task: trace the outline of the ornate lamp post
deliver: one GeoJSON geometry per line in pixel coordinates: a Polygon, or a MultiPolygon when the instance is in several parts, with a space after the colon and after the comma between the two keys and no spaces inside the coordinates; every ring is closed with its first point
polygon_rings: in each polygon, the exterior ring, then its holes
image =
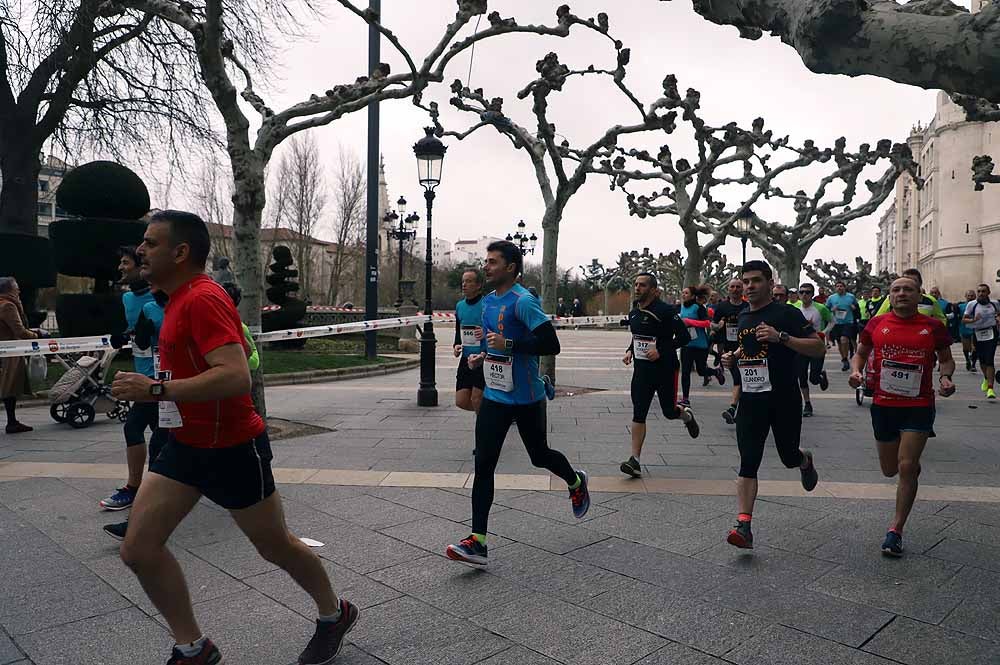
{"type": "MultiPolygon", "coordinates": [[[[425,299],[424,315],[433,315],[432,296],[432,208],[435,195],[435,189],[440,183],[446,146],[434,135],[434,128],[425,128],[425,135],[413,147],[417,162],[419,183],[423,187],[426,204],[425,299]]],[[[425,323],[421,339],[420,378],[417,399],[418,406],[438,406],[438,396],[435,384],[435,352],[436,340],[434,336],[433,323],[429,320],[425,323]]]]}
{"type": "Polygon", "coordinates": [[[517,230],[513,235],[508,234],[505,239],[518,245],[523,255],[534,254],[537,244],[537,236],[533,232],[529,237],[526,233],[526,225],[522,219],[517,226],[517,230]]]}
{"type": "Polygon", "coordinates": [[[749,233],[753,225],[754,213],[748,209],[735,219],[735,226],[738,234],[739,234],[742,246],[742,264],[746,264],[746,250],[749,233]]]}
{"type": "Polygon", "coordinates": [[[398,240],[398,257],[399,261],[397,287],[398,285],[398,295],[395,307],[403,305],[403,247],[405,241],[414,238],[417,232],[416,227],[419,217],[416,212],[404,217],[407,204],[405,198],[401,196],[397,202],[398,211],[387,212],[383,219],[383,223],[387,236],[398,240]]]}

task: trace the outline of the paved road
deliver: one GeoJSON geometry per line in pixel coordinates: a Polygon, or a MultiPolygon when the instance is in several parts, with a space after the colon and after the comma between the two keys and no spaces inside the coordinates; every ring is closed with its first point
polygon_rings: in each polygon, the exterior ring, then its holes
{"type": "MultiPolygon", "coordinates": [[[[679,425],[653,417],[644,458],[647,482],[630,484],[618,480],[617,465],[627,452],[630,374],[619,362],[628,338],[621,332],[563,331],[559,383],[602,390],[549,403],[551,443],[605,484],[585,521],[573,521],[564,491],[537,491],[550,480],[533,467],[512,432],[500,467],[507,480],[493,513],[490,570],[472,571],[441,556],[444,545],[468,533],[472,417],[450,406],[422,410],[415,406],[416,371],[356,381],[270,389],[267,398],[272,415],[334,429],[329,433],[275,442],[276,464],[292,530],[326,544],[317,550],[343,594],[363,607],[362,621],[338,663],[546,664],[553,663],[672,665],[832,663],[889,664],[1000,663],[1000,445],[996,437],[1000,408],[978,397],[977,380],[959,371],[959,395],[939,402],[938,437],[928,448],[921,481],[931,499],[920,500],[906,532],[907,558],[884,561],[876,550],[891,514],[891,502],[867,497],[891,495],[892,484],[878,472],[866,408],[857,406],[832,355],[826,364],[835,384],[814,401],[818,415],[805,423],[804,443],[815,451],[822,482],[812,497],[786,489],[797,481],[769,449],[760,476],[775,483],[754,514],[758,548],[748,555],[722,542],[735,512],[731,493],[736,455],[733,431],[718,418],[729,396],[726,388],[697,386],[692,399],[704,432],[693,442],[679,425]]],[[[152,663],[165,661],[171,639],[100,526],[119,517],[98,512],[96,502],[113,487],[123,458],[120,427],[107,421],[77,432],[50,422],[45,408],[23,410],[34,434],[0,439],[0,664],[152,663]]],[[[290,665],[308,637],[313,613],[307,598],[282,572],[258,558],[224,512],[203,501],[170,543],[189,576],[198,615],[231,664],[290,665]]],[[[442,403],[449,403],[454,363],[441,351],[438,374],[442,403]]]]}

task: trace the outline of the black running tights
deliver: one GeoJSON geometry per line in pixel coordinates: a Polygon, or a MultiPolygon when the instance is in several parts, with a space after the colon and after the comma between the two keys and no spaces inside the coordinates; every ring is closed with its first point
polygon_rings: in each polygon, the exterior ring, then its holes
{"type": "Polygon", "coordinates": [[[576,481],[576,472],[563,454],[548,447],[547,440],[546,400],[526,405],[506,405],[484,398],[476,420],[475,474],[472,495],[473,522],[472,533],[486,534],[489,513],[494,497],[494,476],[503,444],[511,424],[516,423],[519,433],[533,465],[548,470],[562,479],[569,485],[576,481]]]}
{"type": "Polygon", "coordinates": [[[17,422],[15,417],[16,397],[11,396],[3,399],[7,420],[7,424],[11,425],[17,422]]]}
{"type": "Polygon", "coordinates": [[[690,392],[691,383],[690,374],[694,366],[697,370],[698,375],[703,377],[716,375],[716,370],[707,368],[707,362],[708,350],[701,348],[682,347],[680,351],[681,365],[681,385],[683,398],[688,399],[690,392]]]}

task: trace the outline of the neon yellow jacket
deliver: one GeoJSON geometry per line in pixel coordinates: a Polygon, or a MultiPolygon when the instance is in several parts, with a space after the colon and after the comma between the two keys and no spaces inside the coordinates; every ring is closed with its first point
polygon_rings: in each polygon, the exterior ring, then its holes
{"type": "Polygon", "coordinates": [[[251,352],[248,358],[248,364],[251,371],[256,371],[260,365],[260,360],[257,348],[253,339],[253,337],[247,325],[244,322],[242,325],[244,336],[251,352]]]}
{"type": "MultiPolygon", "coordinates": [[[[947,326],[947,320],[938,302],[934,297],[927,294],[922,294],[921,302],[918,305],[918,312],[922,314],[936,318],[947,326]]],[[[886,297],[882,305],[876,313],[876,316],[888,313],[891,308],[890,297],[886,297]]]]}

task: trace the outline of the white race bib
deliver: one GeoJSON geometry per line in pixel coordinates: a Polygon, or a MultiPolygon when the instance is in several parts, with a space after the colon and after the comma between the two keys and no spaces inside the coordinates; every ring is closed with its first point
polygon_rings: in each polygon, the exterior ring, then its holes
{"type": "Polygon", "coordinates": [[[132,348],[132,353],[134,357],[141,358],[149,358],[153,357],[153,352],[152,347],[148,348],[144,350],[139,348],[133,343],[132,348]]]}
{"type": "Polygon", "coordinates": [[[648,352],[651,348],[655,348],[656,339],[653,337],[633,335],[633,355],[636,360],[649,361],[648,352]]]}
{"type": "Polygon", "coordinates": [[[726,324],[726,340],[729,342],[738,342],[738,325],[734,324],[726,324]]]}
{"type": "Polygon", "coordinates": [[[512,358],[507,356],[487,354],[484,364],[485,372],[485,382],[487,387],[504,392],[510,392],[514,390],[514,384],[512,362],[512,358]]]}
{"type": "Polygon", "coordinates": [[[994,328],[984,328],[982,329],[974,329],[975,337],[977,341],[990,341],[994,339],[994,328]]]}
{"type": "Polygon", "coordinates": [[[461,340],[462,346],[480,348],[483,335],[482,334],[482,329],[478,326],[463,326],[461,328],[461,340]]]}
{"type": "Polygon", "coordinates": [[[769,374],[768,364],[766,359],[751,360],[741,360],[738,361],[738,367],[740,371],[742,390],[748,393],[759,393],[770,392],[772,389],[769,374]]]}
{"type": "MultiPolygon", "coordinates": [[[[158,427],[168,429],[183,427],[182,417],[175,402],[163,400],[158,402],[158,427]]],[[[164,381],[170,381],[172,374],[171,370],[156,371],[157,380],[164,381]]],[[[159,357],[155,355],[154,365],[159,366],[159,357]]]]}
{"type": "Polygon", "coordinates": [[[698,337],[698,330],[696,327],[692,327],[688,326],[687,329],[691,340],[696,340],[698,337]]]}
{"type": "Polygon", "coordinates": [[[880,375],[880,389],[884,392],[892,395],[904,397],[918,397],[921,389],[923,369],[921,365],[887,360],[883,360],[880,375]]]}
{"type": "Polygon", "coordinates": [[[834,315],[835,313],[835,319],[837,323],[842,323],[846,322],[848,311],[846,310],[835,310],[834,315]]]}

